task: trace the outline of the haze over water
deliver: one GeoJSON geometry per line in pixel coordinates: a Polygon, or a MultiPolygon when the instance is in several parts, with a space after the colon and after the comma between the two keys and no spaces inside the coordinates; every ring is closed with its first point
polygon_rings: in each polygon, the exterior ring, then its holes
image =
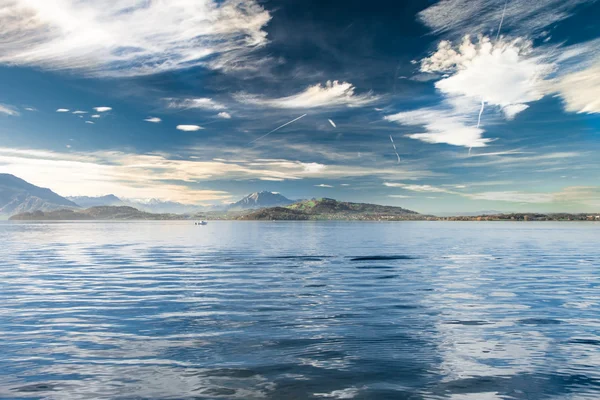
{"type": "Polygon", "coordinates": [[[186,222],[1,223],[0,231],[0,399],[306,399],[600,399],[600,223],[408,222],[397,223],[295,222],[212,222],[202,227],[186,222]]]}

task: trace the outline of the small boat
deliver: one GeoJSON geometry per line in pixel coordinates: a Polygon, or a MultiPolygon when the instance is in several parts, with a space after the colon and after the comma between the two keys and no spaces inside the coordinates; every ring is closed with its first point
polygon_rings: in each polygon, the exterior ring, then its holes
{"type": "Polygon", "coordinates": [[[206,221],[202,220],[204,221],[196,222],[195,225],[206,225],[208,224],[207,221],[206,221]]]}

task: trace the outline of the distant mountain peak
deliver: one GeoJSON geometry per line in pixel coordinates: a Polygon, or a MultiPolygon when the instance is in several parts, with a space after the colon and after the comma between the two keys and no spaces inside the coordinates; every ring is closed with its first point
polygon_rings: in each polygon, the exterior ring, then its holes
{"type": "Polygon", "coordinates": [[[227,209],[231,210],[254,209],[270,207],[283,206],[294,203],[295,202],[277,192],[263,191],[252,193],[246,196],[239,201],[230,205],[227,209]]]}

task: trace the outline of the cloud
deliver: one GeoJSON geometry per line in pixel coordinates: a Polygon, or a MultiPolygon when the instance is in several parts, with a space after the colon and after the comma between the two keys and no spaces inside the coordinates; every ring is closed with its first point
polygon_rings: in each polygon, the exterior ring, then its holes
{"type": "Polygon", "coordinates": [[[410,198],[413,196],[399,195],[388,195],[388,197],[395,198],[410,198]]]}
{"type": "Polygon", "coordinates": [[[265,177],[262,177],[258,179],[264,181],[274,181],[278,182],[281,181],[285,181],[285,179],[283,178],[265,177]]]}
{"type": "Polygon", "coordinates": [[[508,109],[505,114],[511,118],[528,107],[524,103],[540,100],[544,95],[543,79],[555,70],[555,66],[545,62],[544,58],[531,55],[531,42],[518,39],[510,41],[500,40],[494,43],[487,37],[480,37],[474,41],[469,36],[465,36],[459,46],[454,46],[450,41],[441,41],[436,52],[421,61],[421,71],[450,74],[449,76],[436,82],[435,87],[444,95],[456,101],[466,97],[463,101],[485,102],[486,106],[490,105],[508,109]]]}
{"type": "Polygon", "coordinates": [[[154,123],[160,123],[162,120],[160,118],[156,117],[149,117],[145,119],[144,120],[144,121],[154,123]]]}
{"type": "Polygon", "coordinates": [[[98,107],[94,107],[94,110],[99,113],[107,112],[112,110],[112,107],[102,106],[98,107]]]}
{"type": "Polygon", "coordinates": [[[200,129],[204,129],[203,127],[196,125],[179,125],[175,128],[182,131],[189,131],[187,132],[202,130],[200,129]]]}
{"type": "Polygon", "coordinates": [[[317,184],[319,185],[315,185],[315,187],[328,188],[333,188],[333,186],[332,185],[324,184],[317,184]]]}
{"type": "Polygon", "coordinates": [[[220,57],[226,56],[228,60],[246,59],[248,69],[252,63],[248,55],[254,49],[264,46],[267,42],[267,34],[263,29],[272,16],[255,0],[191,0],[145,1],[124,0],[104,2],[82,2],[78,0],[62,0],[52,3],[41,0],[12,0],[4,3],[0,17],[0,64],[30,66],[54,70],[81,71],[85,73],[104,76],[127,76],[146,75],[205,65],[211,68],[220,68],[220,57]]]}
{"type": "Polygon", "coordinates": [[[390,187],[399,188],[416,192],[452,193],[452,192],[446,189],[428,185],[406,184],[402,183],[390,182],[384,182],[384,186],[390,187]]]}
{"type": "Polygon", "coordinates": [[[443,143],[457,146],[472,147],[484,147],[492,140],[483,138],[485,124],[491,119],[495,119],[500,113],[506,120],[511,120],[528,108],[527,103],[539,100],[547,93],[545,78],[556,69],[556,65],[541,55],[532,55],[531,42],[519,39],[510,41],[500,40],[494,43],[487,37],[480,36],[474,42],[469,36],[465,36],[460,44],[455,46],[451,41],[441,41],[433,54],[421,60],[419,69],[424,73],[434,73],[443,77],[435,82],[435,87],[442,96],[441,104],[435,106],[388,116],[384,119],[406,125],[423,126],[426,131],[410,134],[408,137],[430,143],[443,143]],[[478,118],[481,111],[484,118],[478,118]]]}
{"type": "Polygon", "coordinates": [[[85,121],[86,124],[94,124],[94,122],[90,121],[85,121]]]}
{"type": "Polygon", "coordinates": [[[216,115],[220,118],[226,119],[230,119],[232,118],[230,114],[227,112],[221,112],[216,115]]]}
{"type": "Polygon", "coordinates": [[[64,108],[60,108],[56,110],[56,112],[61,113],[65,113],[71,111],[68,109],[64,108]]]}
{"type": "Polygon", "coordinates": [[[600,113],[600,61],[598,63],[588,68],[568,74],[562,77],[557,79],[550,84],[551,90],[555,91],[563,99],[566,111],[580,113],[600,113]]]}
{"type": "Polygon", "coordinates": [[[497,192],[486,192],[469,194],[465,194],[465,196],[475,200],[498,201],[524,203],[550,203],[554,201],[554,195],[551,193],[528,193],[513,191],[501,191],[497,192]]]}
{"type": "Polygon", "coordinates": [[[166,98],[168,108],[187,109],[197,109],[216,110],[220,110],[227,109],[225,105],[214,100],[210,98],[179,99],[171,98],[166,98]]]}
{"type": "Polygon", "coordinates": [[[21,114],[13,107],[5,104],[4,104],[0,104],[0,114],[4,114],[10,116],[17,116],[21,114]]]}
{"type": "MultiPolygon", "coordinates": [[[[198,185],[203,182],[214,181],[267,180],[274,181],[312,179],[334,180],[353,177],[396,176],[400,174],[407,178],[427,176],[428,171],[411,171],[398,168],[382,169],[354,166],[330,165],[283,159],[260,159],[253,155],[250,160],[239,159],[227,161],[224,157],[217,160],[183,159],[179,156],[171,156],[164,154],[136,154],[114,151],[76,152],[63,153],[41,150],[0,148],[0,161],[3,171],[14,174],[34,184],[50,187],[62,195],[84,195],[95,196],[110,193],[125,197],[152,197],[189,203],[195,203],[207,200],[228,198],[227,192],[198,190],[198,185]]],[[[202,147],[207,154],[214,154],[222,148],[202,147]]],[[[239,147],[233,154],[247,154],[249,149],[239,147]]]]}
{"type": "Polygon", "coordinates": [[[443,143],[452,145],[477,148],[486,146],[491,140],[482,138],[484,130],[476,127],[478,106],[473,104],[470,109],[469,113],[464,107],[461,112],[451,108],[425,108],[417,110],[402,112],[384,117],[385,120],[411,126],[422,126],[425,132],[414,133],[406,135],[407,137],[423,141],[429,143],[443,143]]]}
{"type": "Polygon", "coordinates": [[[246,104],[285,109],[306,109],[322,107],[337,107],[341,106],[354,107],[361,107],[372,103],[380,99],[369,92],[364,94],[359,95],[355,94],[355,88],[351,83],[335,81],[327,81],[325,85],[318,84],[308,87],[303,91],[294,95],[278,98],[267,98],[245,93],[239,93],[233,96],[239,102],[246,104]]]}
{"type": "MultiPolygon", "coordinates": [[[[523,156],[519,154],[525,154],[520,152],[512,153],[505,153],[499,152],[497,156],[492,156],[490,160],[484,161],[475,161],[472,159],[476,156],[467,157],[468,161],[466,162],[454,165],[460,167],[484,167],[498,165],[507,165],[512,166],[525,165],[542,166],[549,162],[553,164],[557,162],[563,163],[571,159],[578,159],[586,153],[574,152],[564,152],[554,152],[542,154],[538,154],[523,156]]],[[[580,160],[573,160],[574,163],[580,163],[580,160]]]]}
{"type": "Polygon", "coordinates": [[[89,112],[85,111],[77,110],[72,112],[74,113],[72,114],[86,114],[89,112]]]}
{"type": "Polygon", "coordinates": [[[507,120],[513,120],[516,116],[519,113],[529,108],[529,106],[525,104],[512,104],[506,106],[502,108],[502,110],[507,120]]]}
{"type": "Polygon", "coordinates": [[[24,109],[28,111],[35,112],[33,111],[37,111],[37,109],[33,107],[25,107],[24,109]]]}
{"type": "Polygon", "coordinates": [[[445,32],[458,37],[468,33],[484,33],[497,30],[503,14],[503,30],[508,30],[514,35],[530,36],[541,33],[547,27],[570,16],[572,11],[576,6],[591,1],[587,0],[547,0],[525,1],[479,0],[442,0],[420,12],[418,16],[420,21],[437,33],[445,32]]]}
{"type": "MultiPolygon", "coordinates": [[[[459,196],[473,200],[493,201],[519,203],[536,204],[551,204],[567,208],[579,208],[586,207],[596,210],[596,207],[600,207],[600,186],[582,186],[566,187],[556,192],[531,192],[511,190],[507,191],[493,191],[470,193],[463,191],[456,191],[437,186],[408,184],[392,182],[384,182],[384,186],[404,189],[416,192],[433,193],[445,193],[459,196]]],[[[468,186],[483,186],[497,184],[507,182],[483,182],[471,184],[468,186]]],[[[452,186],[458,189],[466,189],[468,185],[445,185],[452,186]]],[[[388,195],[391,197],[402,197],[402,195],[388,195]]]]}
{"type": "Polygon", "coordinates": [[[91,115],[91,118],[100,118],[101,116],[97,114],[93,114],[95,115],[91,115]]]}

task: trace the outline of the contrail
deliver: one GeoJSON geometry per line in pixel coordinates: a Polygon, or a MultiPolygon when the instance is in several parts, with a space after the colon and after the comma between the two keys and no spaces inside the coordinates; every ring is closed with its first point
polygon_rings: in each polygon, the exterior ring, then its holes
{"type": "Polygon", "coordinates": [[[328,119],[329,123],[335,128],[337,127],[335,123],[330,119],[328,119]]]}
{"type": "MultiPolygon", "coordinates": [[[[498,41],[506,11],[508,2],[508,0],[505,0],[505,2],[501,18],[497,32],[497,33],[495,40],[497,44],[497,40],[498,41]]],[[[481,108],[479,113],[477,127],[478,129],[480,126],[482,113],[483,113],[485,105],[485,103],[482,99],[481,106],[481,108]]],[[[467,154],[471,155],[471,147],[469,147],[469,153],[467,154]]]]}
{"type": "Polygon", "coordinates": [[[497,33],[496,39],[495,39],[497,43],[499,37],[501,28],[503,23],[503,19],[504,19],[507,6],[508,2],[508,0],[506,0],[505,3],[501,19],[497,33]]]}
{"type": "MultiPolygon", "coordinates": [[[[480,127],[481,117],[484,110],[485,104],[485,103],[482,99],[481,103],[481,107],[478,118],[477,128],[479,128],[480,127]]],[[[471,153],[472,147],[470,145],[468,154],[470,157],[471,153]]]]}
{"type": "Polygon", "coordinates": [[[257,141],[282,128],[306,116],[308,114],[304,114],[276,128],[264,135],[260,137],[255,139],[248,143],[248,145],[253,143],[257,141]]]}
{"type": "Polygon", "coordinates": [[[393,140],[393,138],[390,134],[389,136],[394,149],[396,155],[398,160],[398,163],[400,163],[400,157],[397,151],[396,146],[393,140]]]}
{"type": "Polygon", "coordinates": [[[481,107],[478,118],[477,128],[479,128],[480,127],[481,117],[484,110],[485,103],[482,99],[481,103],[481,107]]]}

